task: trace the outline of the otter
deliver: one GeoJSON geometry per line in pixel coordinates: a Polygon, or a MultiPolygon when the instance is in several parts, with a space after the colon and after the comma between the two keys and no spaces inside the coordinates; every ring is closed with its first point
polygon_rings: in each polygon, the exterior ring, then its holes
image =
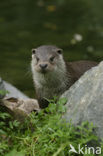
{"type": "Polygon", "coordinates": [[[32,50],[32,56],[31,67],[33,78],[35,88],[37,97],[40,107],[40,108],[44,108],[48,106],[48,100],[46,99],[51,99],[55,96],[58,97],[61,95],[77,81],[84,73],[92,67],[96,66],[97,64],[96,62],[90,61],[82,61],[70,62],[66,62],[63,57],[63,51],[62,49],[52,45],[44,45],[32,50]]]}

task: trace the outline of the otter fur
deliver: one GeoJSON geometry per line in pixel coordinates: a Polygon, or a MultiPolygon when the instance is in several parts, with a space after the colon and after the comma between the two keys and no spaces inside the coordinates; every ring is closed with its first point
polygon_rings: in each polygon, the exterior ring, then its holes
{"type": "Polygon", "coordinates": [[[32,50],[32,57],[31,66],[34,84],[36,92],[36,93],[40,107],[40,108],[44,108],[48,106],[48,103],[46,99],[52,99],[54,95],[58,97],[63,93],[72,85],[77,81],[84,72],[88,70],[92,67],[97,65],[97,63],[92,61],[83,61],[71,62],[67,62],[64,60],[62,52],[63,50],[57,47],[58,46],[48,45],[44,45],[32,50]]]}

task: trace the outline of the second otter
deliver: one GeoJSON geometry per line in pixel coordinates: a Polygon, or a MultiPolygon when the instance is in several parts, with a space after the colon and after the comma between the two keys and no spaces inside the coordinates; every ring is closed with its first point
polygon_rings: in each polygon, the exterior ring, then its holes
{"type": "Polygon", "coordinates": [[[83,75],[84,72],[88,70],[92,67],[97,65],[97,63],[96,62],[86,61],[69,62],[65,62],[62,53],[62,49],[59,48],[55,46],[49,45],[44,45],[32,50],[32,60],[31,64],[33,79],[37,96],[40,107],[43,108],[47,107],[48,104],[45,99],[52,99],[54,95],[55,96],[59,97],[65,91],[76,81],[78,80],[81,75],[83,75]]]}

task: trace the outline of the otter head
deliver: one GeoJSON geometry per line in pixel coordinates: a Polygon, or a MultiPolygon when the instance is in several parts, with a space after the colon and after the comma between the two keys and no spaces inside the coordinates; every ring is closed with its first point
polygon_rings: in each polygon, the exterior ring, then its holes
{"type": "Polygon", "coordinates": [[[45,74],[49,72],[52,72],[57,67],[58,63],[61,58],[62,54],[62,49],[59,48],[55,46],[45,45],[43,46],[41,46],[35,49],[32,49],[32,70],[33,68],[36,72],[40,73],[45,74]]]}

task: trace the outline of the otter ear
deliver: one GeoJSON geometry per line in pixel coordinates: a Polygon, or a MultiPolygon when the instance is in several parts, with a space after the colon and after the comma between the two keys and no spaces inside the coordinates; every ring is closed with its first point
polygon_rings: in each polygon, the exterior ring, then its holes
{"type": "Polygon", "coordinates": [[[33,49],[31,50],[33,55],[34,53],[35,55],[36,50],[37,49],[33,49]]]}
{"type": "Polygon", "coordinates": [[[61,49],[57,49],[57,53],[60,54],[62,54],[63,50],[61,49]]]}

